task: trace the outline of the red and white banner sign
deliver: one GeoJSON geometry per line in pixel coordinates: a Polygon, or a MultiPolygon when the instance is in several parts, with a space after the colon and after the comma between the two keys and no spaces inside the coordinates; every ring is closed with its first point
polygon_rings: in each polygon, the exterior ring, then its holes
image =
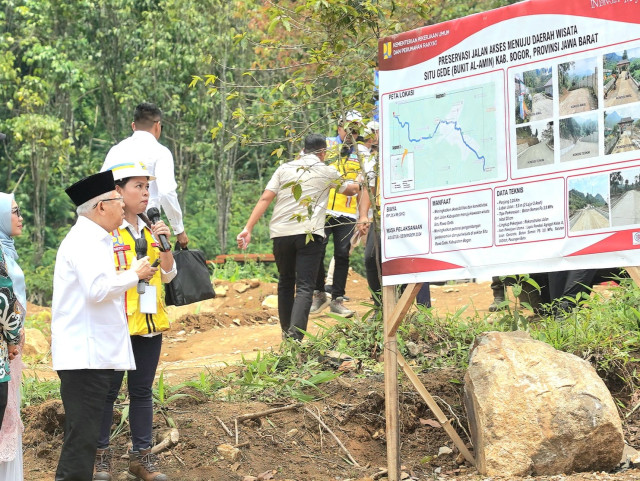
{"type": "Polygon", "coordinates": [[[379,45],[381,188],[383,280],[384,285],[570,269],[640,265],[640,3],[636,0],[532,0],[514,5],[382,39],[379,45]]]}

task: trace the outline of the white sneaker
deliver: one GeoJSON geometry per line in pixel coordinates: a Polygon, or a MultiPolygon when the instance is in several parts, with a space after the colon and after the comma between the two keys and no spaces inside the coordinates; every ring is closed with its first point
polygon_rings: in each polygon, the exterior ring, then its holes
{"type": "Polygon", "coordinates": [[[311,304],[310,314],[318,313],[325,309],[329,305],[331,301],[326,292],[322,291],[314,290],[313,297],[312,306],[311,304]]]}
{"type": "Polygon", "coordinates": [[[343,304],[344,299],[342,297],[338,297],[338,298],[330,302],[330,312],[339,315],[343,317],[348,318],[352,317],[356,312],[347,308],[343,304]]]}

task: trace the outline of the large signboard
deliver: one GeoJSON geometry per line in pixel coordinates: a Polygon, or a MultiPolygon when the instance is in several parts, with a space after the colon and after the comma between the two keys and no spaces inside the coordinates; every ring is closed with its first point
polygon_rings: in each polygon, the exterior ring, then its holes
{"type": "Polygon", "coordinates": [[[640,3],[636,0],[530,0],[518,4],[382,39],[379,45],[381,186],[383,284],[414,282],[571,269],[640,265],[640,3]]]}

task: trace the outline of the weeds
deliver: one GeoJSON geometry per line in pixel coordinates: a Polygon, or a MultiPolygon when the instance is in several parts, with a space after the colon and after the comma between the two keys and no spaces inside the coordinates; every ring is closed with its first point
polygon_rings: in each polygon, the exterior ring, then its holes
{"type": "Polygon", "coordinates": [[[213,264],[213,276],[215,279],[226,280],[233,282],[243,279],[257,278],[264,282],[276,282],[276,269],[274,264],[263,263],[254,261],[250,261],[242,263],[238,263],[229,259],[223,264],[213,264]]]}
{"type": "Polygon", "coordinates": [[[256,399],[266,401],[270,401],[281,398],[290,398],[305,402],[324,397],[325,393],[320,389],[320,385],[336,378],[340,374],[324,370],[315,356],[311,355],[307,347],[291,340],[286,340],[282,342],[280,354],[268,352],[259,354],[255,360],[248,361],[243,358],[243,369],[236,379],[238,386],[234,396],[243,399],[256,399]]]}
{"type": "Polygon", "coordinates": [[[524,297],[522,294],[534,290],[540,292],[540,287],[536,281],[527,274],[522,275],[510,276],[501,277],[502,281],[511,288],[505,290],[505,300],[497,305],[498,311],[502,316],[499,321],[505,329],[514,331],[517,330],[528,330],[529,324],[528,318],[523,309],[533,311],[533,307],[527,302],[520,300],[524,297]],[[513,301],[509,297],[509,289],[513,297],[513,301]]]}
{"type": "Polygon", "coordinates": [[[34,377],[27,377],[23,374],[23,379],[21,385],[21,407],[23,407],[40,404],[50,399],[60,399],[59,389],[61,383],[57,380],[40,380],[37,375],[34,377]]]}
{"type": "Polygon", "coordinates": [[[592,363],[603,377],[610,381],[616,378],[623,383],[628,390],[635,390],[639,385],[640,379],[635,371],[640,349],[640,333],[638,329],[640,322],[640,289],[629,280],[620,280],[620,287],[612,289],[612,297],[606,300],[601,294],[595,293],[590,296],[581,296],[576,301],[577,307],[564,317],[553,316],[542,319],[539,325],[531,329],[532,336],[551,345],[556,349],[572,353],[592,363]]]}
{"type": "Polygon", "coordinates": [[[169,405],[179,399],[187,397],[194,397],[188,394],[182,393],[169,394],[172,392],[179,390],[182,386],[182,385],[171,388],[164,382],[164,371],[161,371],[156,387],[152,390],[153,401],[156,408],[156,411],[163,415],[168,426],[172,428],[176,426],[174,421],[168,414],[169,405]]]}

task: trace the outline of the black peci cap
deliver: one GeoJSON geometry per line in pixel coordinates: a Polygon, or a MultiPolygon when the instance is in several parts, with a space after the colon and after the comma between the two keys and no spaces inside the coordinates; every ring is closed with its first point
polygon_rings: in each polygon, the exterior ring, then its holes
{"type": "Polygon", "coordinates": [[[77,207],[91,199],[105,193],[115,190],[115,186],[113,174],[112,170],[107,170],[107,171],[92,175],[78,181],[66,189],[65,191],[77,207]]]}

